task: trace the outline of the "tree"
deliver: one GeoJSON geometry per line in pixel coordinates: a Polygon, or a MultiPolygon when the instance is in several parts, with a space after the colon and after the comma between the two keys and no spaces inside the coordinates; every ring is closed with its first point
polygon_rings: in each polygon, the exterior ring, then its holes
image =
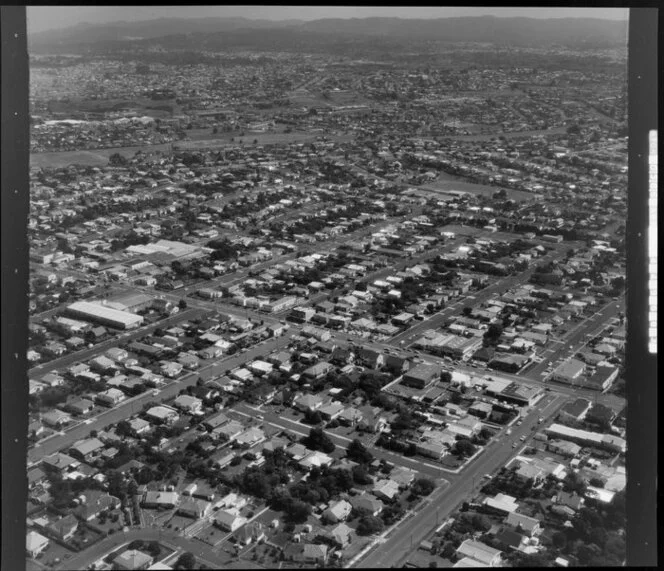
{"type": "Polygon", "coordinates": [[[323,452],[328,454],[334,451],[335,446],[329,436],[324,432],[322,428],[312,428],[310,431],[309,436],[303,439],[303,444],[313,450],[320,450],[323,452]]]}
{"type": "Polygon", "coordinates": [[[499,323],[493,323],[489,325],[484,337],[491,340],[496,340],[502,335],[503,331],[503,326],[499,323]]]}
{"type": "Polygon", "coordinates": [[[311,506],[305,502],[297,499],[292,499],[286,507],[286,513],[289,520],[295,523],[301,523],[307,520],[307,519],[311,513],[311,506]]]}
{"type": "Polygon", "coordinates": [[[377,533],[384,529],[384,525],[383,521],[379,518],[375,516],[369,515],[365,515],[360,519],[358,523],[357,530],[358,535],[369,535],[377,533]]]}
{"type": "Polygon", "coordinates": [[[365,464],[369,463],[373,460],[373,456],[366,448],[358,439],[354,439],[350,444],[347,449],[347,456],[348,458],[361,464],[365,464]]]}
{"type": "Polygon", "coordinates": [[[427,478],[417,478],[413,483],[412,488],[411,488],[414,494],[419,495],[427,496],[435,489],[436,485],[431,479],[427,478]]]}
{"type": "Polygon", "coordinates": [[[190,552],[186,552],[179,556],[175,563],[175,569],[182,570],[189,570],[194,569],[196,563],[196,559],[194,555],[190,552]]]}
{"type": "Polygon", "coordinates": [[[306,409],[304,416],[303,421],[308,424],[317,425],[321,423],[323,419],[320,412],[316,410],[317,411],[311,411],[310,409],[306,409]]]}
{"type": "Polygon", "coordinates": [[[454,449],[454,453],[463,458],[472,456],[475,452],[475,447],[470,440],[463,438],[455,443],[454,449]]]}
{"type": "Polygon", "coordinates": [[[472,307],[466,306],[462,309],[462,313],[465,317],[469,317],[472,313],[472,307]]]}
{"type": "Polygon", "coordinates": [[[128,159],[119,153],[113,153],[109,158],[109,164],[112,166],[126,166],[128,163],[128,159]]]}
{"type": "Polygon", "coordinates": [[[187,308],[187,304],[186,300],[182,299],[180,299],[180,301],[178,303],[178,307],[182,310],[187,308]]]}

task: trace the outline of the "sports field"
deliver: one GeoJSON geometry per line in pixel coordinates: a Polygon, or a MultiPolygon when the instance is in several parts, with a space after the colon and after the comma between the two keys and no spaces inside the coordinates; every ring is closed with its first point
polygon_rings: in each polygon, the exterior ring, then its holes
{"type": "MultiPolygon", "coordinates": [[[[461,178],[453,175],[442,173],[435,181],[416,187],[422,190],[445,191],[458,191],[467,192],[475,195],[480,194],[490,196],[499,191],[503,187],[468,182],[461,178]]],[[[532,193],[515,190],[511,190],[506,188],[507,196],[512,199],[517,201],[526,200],[533,200],[539,198],[540,195],[532,193]]]]}

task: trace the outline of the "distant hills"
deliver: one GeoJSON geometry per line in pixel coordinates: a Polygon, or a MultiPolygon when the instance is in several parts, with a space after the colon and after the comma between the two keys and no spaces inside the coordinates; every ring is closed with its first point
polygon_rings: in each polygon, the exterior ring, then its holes
{"type": "Polygon", "coordinates": [[[484,16],[432,19],[369,18],[355,19],[325,19],[309,21],[292,20],[276,21],[238,18],[162,19],[104,24],[81,24],[68,28],[29,34],[29,48],[34,52],[94,49],[95,44],[103,44],[104,48],[161,45],[166,48],[175,37],[178,49],[207,49],[241,47],[246,49],[255,43],[257,49],[295,49],[323,47],[336,39],[362,43],[375,41],[382,42],[480,42],[506,46],[521,46],[620,47],[626,45],[628,25],[626,21],[579,18],[543,19],[484,16]]]}

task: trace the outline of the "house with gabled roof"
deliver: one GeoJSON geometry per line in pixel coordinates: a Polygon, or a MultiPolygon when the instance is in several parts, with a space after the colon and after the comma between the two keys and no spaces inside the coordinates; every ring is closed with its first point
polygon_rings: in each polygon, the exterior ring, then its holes
{"type": "Polygon", "coordinates": [[[216,525],[223,530],[229,532],[234,532],[246,523],[247,519],[227,510],[219,510],[216,515],[214,521],[215,525],[216,525]]]}
{"type": "Polygon", "coordinates": [[[323,399],[317,395],[305,394],[294,400],[294,407],[303,412],[308,411],[306,410],[313,411],[319,409],[323,404],[323,399]]]}
{"type": "Polygon", "coordinates": [[[493,567],[501,566],[501,551],[488,546],[482,542],[469,539],[464,540],[456,551],[457,558],[468,557],[485,565],[493,567]]]}
{"type": "Polygon", "coordinates": [[[26,536],[26,552],[30,557],[35,558],[41,553],[45,550],[49,543],[49,539],[46,537],[33,530],[28,532],[26,536]]]}
{"type": "Polygon", "coordinates": [[[541,532],[541,523],[538,519],[515,512],[510,512],[503,522],[508,525],[525,534],[531,537],[541,532]]]}
{"type": "Polygon", "coordinates": [[[233,536],[237,542],[241,545],[247,546],[253,542],[260,542],[266,538],[265,531],[261,523],[255,522],[250,522],[235,531],[233,536]]]}
{"type": "Polygon", "coordinates": [[[381,500],[391,502],[399,495],[399,484],[393,480],[389,479],[378,480],[373,486],[372,493],[381,500]]]}
{"type": "Polygon", "coordinates": [[[326,530],[323,534],[319,535],[320,539],[330,542],[334,546],[344,550],[351,542],[353,531],[354,530],[344,523],[340,523],[329,530],[326,530]]]}
{"type": "Polygon", "coordinates": [[[120,499],[107,493],[96,490],[87,490],[84,495],[86,501],[80,504],[73,512],[81,521],[91,521],[102,512],[108,510],[120,509],[120,499]]]}
{"type": "Polygon", "coordinates": [[[47,529],[52,534],[63,541],[67,541],[73,537],[78,527],[79,523],[75,516],[71,514],[63,517],[48,525],[47,529]]]}
{"type": "Polygon", "coordinates": [[[322,513],[322,517],[333,523],[344,521],[348,518],[353,508],[351,504],[345,500],[340,500],[330,504],[328,508],[322,513]]]}
{"type": "Polygon", "coordinates": [[[81,463],[69,455],[59,452],[43,458],[42,463],[43,467],[48,471],[54,471],[62,473],[69,470],[73,469],[81,463]]]}
{"type": "Polygon", "coordinates": [[[206,517],[212,511],[212,505],[207,501],[191,497],[184,497],[181,501],[177,509],[177,513],[191,518],[198,519],[206,517]]]}
{"type": "Polygon", "coordinates": [[[319,411],[321,415],[324,420],[332,420],[337,418],[341,415],[345,408],[345,406],[338,402],[332,402],[328,404],[320,407],[319,411]]]}
{"type": "Polygon", "coordinates": [[[500,548],[511,550],[518,550],[525,546],[527,541],[526,537],[522,534],[515,530],[508,527],[495,534],[494,539],[500,548]]]}
{"type": "Polygon", "coordinates": [[[70,450],[71,455],[85,462],[93,461],[101,452],[104,447],[104,443],[97,438],[88,438],[90,439],[85,439],[74,444],[70,450]]]}

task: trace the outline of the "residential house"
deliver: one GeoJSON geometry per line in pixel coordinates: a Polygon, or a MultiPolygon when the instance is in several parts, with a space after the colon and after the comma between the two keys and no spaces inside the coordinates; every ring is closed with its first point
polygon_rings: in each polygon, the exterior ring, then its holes
{"type": "Polygon", "coordinates": [[[327,421],[333,420],[339,417],[345,409],[344,405],[338,402],[333,402],[320,407],[319,411],[323,419],[327,421]]]}
{"type": "Polygon", "coordinates": [[[384,479],[376,482],[373,487],[372,492],[379,499],[390,502],[394,500],[399,495],[399,484],[391,479],[384,479]]]}
{"type": "Polygon", "coordinates": [[[350,545],[353,529],[344,523],[339,523],[339,524],[319,536],[323,541],[327,541],[337,548],[343,549],[350,545]]]}
{"type": "Polygon", "coordinates": [[[293,403],[294,407],[303,412],[310,411],[314,411],[320,408],[323,404],[323,399],[317,395],[306,394],[296,398],[293,403]]]}
{"type": "Polygon", "coordinates": [[[234,532],[234,538],[239,545],[247,546],[254,542],[260,542],[266,539],[266,535],[262,524],[255,522],[250,522],[245,525],[234,532]]]}
{"type": "Polygon", "coordinates": [[[208,502],[204,500],[190,497],[184,497],[178,506],[176,513],[196,519],[200,519],[206,517],[212,511],[212,505],[208,502]]]}
{"type": "Polygon", "coordinates": [[[26,551],[29,556],[34,559],[35,558],[44,551],[49,544],[49,539],[35,531],[29,531],[26,536],[26,551]]]}
{"type": "Polygon", "coordinates": [[[78,416],[83,416],[88,414],[93,411],[94,406],[94,402],[84,398],[78,398],[67,405],[67,407],[72,413],[78,416]]]}
{"type": "Polygon", "coordinates": [[[508,525],[525,534],[530,537],[533,537],[541,532],[541,522],[535,518],[514,512],[510,512],[507,516],[504,521],[508,525]]]}
{"type": "Polygon", "coordinates": [[[393,469],[389,476],[391,480],[397,483],[400,489],[404,489],[409,488],[416,476],[416,472],[410,468],[402,467],[397,468],[393,469]]]}
{"type": "Polygon", "coordinates": [[[121,504],[119,498],[111,495],[106,492],[102,492],[97,490],[87,490],[83,496],[84,500],[73,512],[80,520],[88,522],[99,516],[99,514],[105,511],[109,511],[119,509],[121,504]]]}
{"type": "Polygon", "coordinates": [[[41,415],[41,421],[46,425],[56,429],[59,429],[71,422],[72,419],[70,415],[64,412],[57,409],[54,409],[41,415]]]}
{"type": "Polygon", "coordinates": [[[122,391],[116,388],[111,388],[98,394],[96,398],[97,402],[105,406],[113,407],[125,400],[126,396],[122,391]]]}
{"type": "Polygon", "coordinates": [[[494,538],[498,545],[502,548],[508,550],[518,550],[523,548],[527,543],[527,539],[524,535],[513,529],[505,528],[495,535],[494,538]]]}
{"type": "Polygon", "coordinates": [[[353,508],[351,504],[344,500],[340,500],[333,503],[323,512],[322,517],[333,523],[344,521],[348,518],[353,508]]]}
{"type": "Polygon", "coordinates": [[[152,421],[169,425],[175,423],[179,418],[179,413],[174,409],[164,405],[160,405],[149,408],[144,414],[152,421]]]}
{"type": "Polygon", "coordinates": [[[247,519],[227,510],[219,510],[216,515],[214,521],[215,525],[216,525],[223,530],[229,532],[234,532],[246,523],[247,519]]]}
{"type": "Polygon", "coordinates": [[[373,369],[380,369],[384,364],[385,360],[382,353],[370,348],[360,348],[356,355],[356,361],[361,365],[373,369]]]}
{"type": "Polygon", "coordinates": [[[577,511],[583,506],[585,499],[574,492],[570,493],[561,490],[555,497],[555,502],[557,505],[564,506],[568,507],[575,511],[577,511]]]}
{"type": "Polygon", "coordinates": [[[146,570],[154,561],[153,557],[141,551],[134,549],[125,551],[113,559],[113,568],[123,571],[146,570]]]}
{"type": "Polygon", "coordinates": [[[201,415],[203,412],[203,403],[201,399],[184,394],[177,397],[174,401],[174,406],[179,409],[188,414],[197,415],[201,415]]]}
{"type": "Polygon", "coordinates": [[[57,453],[46,457],[42,460],[42,464],[46,471],[57,472],[61,474],[76,468],[80,463],[69,455],[62,453],[57,453]]]}
{"type": "Polygon", "coordinates": [[[75,516],[71,514],[63,517],[50,524],[47,528],[49,532],[62,541],[67,541],[73,537],[78,527],[79,523],[75,516]]]}
{"type": "Polygon", "coordinates": [[[284,549],[284,554],[285,558],[308,565],[323,565],[327,562],[328,556],[328,547],[325,545],[305,543],[304,544],[296,543],[290,550],[284,549]]]}
{"type": "Polygon", "coordinates": [[[142,504],[144,507],[151,508],[173,508],[178,504],[179,497],[178,493],[166,491],[149,491],[145,493],[142,504]]]}
{"type": "Polygon", "coordinates": [[[321,361],[303,371],[302,375],[306,378],[315,380],[323,378],[326,374],[333,370],[334,370],[334,366],[327,362],[321,361]]]}
{"type": "Polygon", "coordinates": [[[504,515],[514,512],[519,508],[519,504],[514,497],[501,493],[491,497],[484,498],[483,505],[484,510],[493,513],[504,515]]]}
{"type": "Polygon", "coordinates": [[[325,466],[328,466],[333,463],[334,459],[331,457],[319,451],[314,451],[316,452],[311,452],[301,460],[299,461],[299,465],[306,470],[310,470],[314,467],[321,468],[325,466]]]}
{"type": "Polygon", "coordinates": [[[88,463],[94,461],[100,454],[105,445],[97,438],[90,438],[77,442],[70,450],[71,455],[80,460],[88,463]]]}

